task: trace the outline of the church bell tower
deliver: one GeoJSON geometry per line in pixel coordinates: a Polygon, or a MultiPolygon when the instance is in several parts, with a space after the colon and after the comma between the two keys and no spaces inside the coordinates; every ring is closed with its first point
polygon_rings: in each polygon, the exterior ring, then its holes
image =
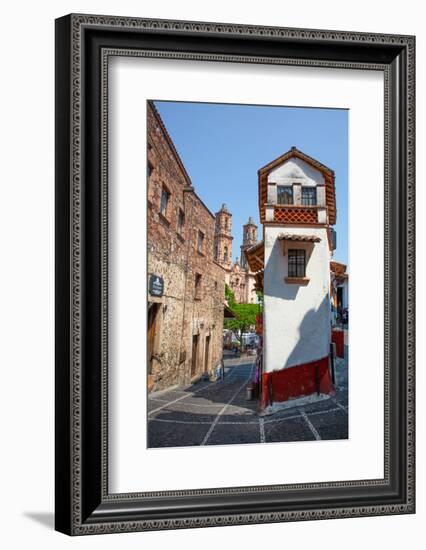
{"type": "Polygon", "coordinates": [[[215,215],[216,221],[215,225],[214,248],[214,260],[228,270],[231,268],[232,254],[232,242],[233,238],[231,233],[232,229],[232,215],[227,208],[226,204],[222,204],[221,208],[215,215]]]}
{"type": "Polygon", "coordinates": [[[240,263],[241,267],[245,269],[249,269],[248,263],[244,251],[245,249],[249,248],[257,243],[257,227],[253,220],[254,219],[250,216],[247,223],[243,227],[243,243],[241,246],[241,259],[240,263]]]}

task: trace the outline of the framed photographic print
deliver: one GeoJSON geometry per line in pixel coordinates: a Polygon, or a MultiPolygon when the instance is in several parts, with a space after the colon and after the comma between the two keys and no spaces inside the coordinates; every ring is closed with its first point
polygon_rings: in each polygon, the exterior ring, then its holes
{"type": "Polygon", "coordinates": [[[73,535],[414,513],[414,106],[415,38],[405,36],[72,14],[56,20],[56,530],[73,535]]]}

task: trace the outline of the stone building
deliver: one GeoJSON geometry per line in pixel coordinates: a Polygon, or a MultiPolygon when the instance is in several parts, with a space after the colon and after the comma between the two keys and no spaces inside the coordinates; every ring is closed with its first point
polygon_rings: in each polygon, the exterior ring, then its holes
{"type": "Polygon", "coordinates": [[[243,228],[243,243],[241,246],[241,260],[237,259],[232,264],[232,215],[224,203],[220,210],[216,213],[215,242],[214,248],[215,252],[215,259],[226,269],[225,281],[233,292],[236,303],[256,303],[255,282],[255,275],[250,269],[245,256],[244,251],[257,243],[257,228],[251,216],[243,228]]]}
{"type": "Polygon", "coordinates": [[[153,391],[178,386],[185,386],[206,374],[212,377],[222,358],[222,340],[224,309],[224,291],[226,268],[213,258],[216,230],[216,218],[198,196],[172,141],[153,103],[148,101],[147,114],[147,153],[148,157],[147,210],[148,244],[147,264],[148,280],[147,350],[148,372],[148,390],[153,391]]]}
{"type": "Polygon", "coordinates": [[[257,299],[255,288],[255,274],[247,267],[243,267],[238,257],[230,269],[227,279],[227,283],[234,294],[235,300],[238,303],[256,303],[257,299]]]}

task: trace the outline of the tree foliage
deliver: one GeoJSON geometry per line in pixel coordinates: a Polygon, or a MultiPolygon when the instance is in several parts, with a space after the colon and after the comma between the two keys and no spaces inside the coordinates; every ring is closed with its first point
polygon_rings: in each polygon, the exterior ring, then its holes
{"type": "Polygon", "coordinates": [[[224,319],[224,328],[232,330],[240,342],[242,341],[242,334],[250,331],[252,327],[254,327],[256,323],[256,316],[259,312],[259,304],[243,303],[239,304],[235,302],[235,297],[228,285],[225,285],[225,297],[231,310],[235,316],[235,318],[230,318],[224,319]]]}
{"type": "Polygon", "coordinates": [[[235,297],[233,292],[227,284],[225,284],[225,298],[230,308],[233,304],[235,304],[235,297]]]}

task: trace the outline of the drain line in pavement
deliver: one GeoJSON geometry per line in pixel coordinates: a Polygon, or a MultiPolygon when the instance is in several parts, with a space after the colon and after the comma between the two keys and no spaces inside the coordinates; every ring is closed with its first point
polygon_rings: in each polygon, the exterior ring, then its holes
{"type": "Polygon", "coordinates": [[[341,404],[341,403],[337,401],[338,400],[334,398],[332,399],[339,408],[348,414],[348,409],[341,404]]]}
{"type": "Polygon", "coordinates": [[[309,419],[305,411],[304,410],[300,410],[299,412],[305,421],[308,425],[310,429],[316,440],[321,440],[321,437],[318,432],[309,419]]]}
{"type": "MultiPolygon", "coordinates": [[[[200,446],[204,446],[207,442],[216,426],[220,418],[224,413],[227,408],[246,385],[250,381],[252,377],[254,362],[253,361],[249,376],[233,395],[230,399],[219,412],[216,416],[204,438],[200,445],[200,446]]],[[[237,364],[240,365],[241,363],[237,364]]]]}

